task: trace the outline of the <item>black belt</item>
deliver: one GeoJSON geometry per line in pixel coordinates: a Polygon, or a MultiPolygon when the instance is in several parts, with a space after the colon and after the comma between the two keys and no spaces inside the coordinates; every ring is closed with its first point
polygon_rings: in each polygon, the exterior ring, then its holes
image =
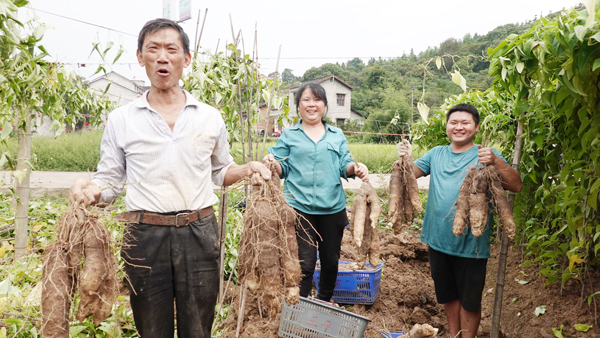
{"type": "Polygon", "coordinates": [[[145,211],[134,211],[117,214],[115,217],[116,220],[131,223],[170,226],[185,226],[192,222],[197,221],[197,220],[208,216],[214,213],[212,206],[195,211],[187,212],[188,211],[171,214],[164,214],[145,211]]]}

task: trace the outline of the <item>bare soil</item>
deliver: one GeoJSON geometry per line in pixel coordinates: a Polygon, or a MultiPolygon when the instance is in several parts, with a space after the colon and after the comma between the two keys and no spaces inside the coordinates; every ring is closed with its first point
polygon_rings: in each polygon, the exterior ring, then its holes
{"type": "MultiPolygon", "coordinates": [[[[418,234],[403,233],[396,235],[380,228],[379,233],[381,240],[381,257],[385,264],[381,280],[379,296],[372,305],[342,305],[347,311],[371,318],[363,337],[376,338],[382,337],[382,332],[396,332],[407,331],[415,324],[429,324],[439,329],[439,337],[449,337],[443,306],[437,303],[427,257],[427,246],[419,240],[418,234]]],[[[537,337],[557,337],[553,332],[553,328],[559,330],[563,326],[562,333],[563,337],[600,337],[600,330],[595,322],[596,314],[594,303],[590,306],[581,297],[582,285],[571,283],[561,290],[560,283],[545,286],[546,279],[538,273],[537,267],[521,267],[522,255],[519,249],[514,247],[509,249],[503,300],[501,326],[501,337],[510,338],[537,337]],[[594,325],[587,333],[576,331],[574,324],[594,325]],[[546,305],[546,312],[536,317],[535,308],[546,305]],[[527,284],[518,283],[526,280],[527,284]]],[[[268,318],[264,308],[261,317],[255,296],[249,293],[244,306],[244,323],[240,330],[240,337],[277,337],[279,322],[279,314],[273,318],[268,318]]],[[[499,245],[492,245],[492,256],[488,262],[488,271],[483,298],[482,319],[477,337],[490,337],[491,322],[498,265],[499,245]]],[[[236,337],[240,289],[235,286],[228,294],[228,300],[234,313],[223,325],[229,329],[222,337],[236,337]]],[[[342,260],[353,261],[357,256],[350,232],[346,230],[342,246],[342,260]]],[[[594,270],[589,278],[592,283],[600,284],[600,274],[594,270]]]]}

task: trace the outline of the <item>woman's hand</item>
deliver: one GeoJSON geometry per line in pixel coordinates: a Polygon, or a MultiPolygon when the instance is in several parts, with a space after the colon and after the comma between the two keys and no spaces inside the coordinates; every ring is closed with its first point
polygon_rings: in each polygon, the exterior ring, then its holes
{"type": "Polygon", "coordinates": [[[354,171],[355,175],[359,177],[363,182],[369,182],[369,172],[367,166],[361,163],[358,163],[358,168],[357,168],[355,163],[355,166],[354,171]]]}

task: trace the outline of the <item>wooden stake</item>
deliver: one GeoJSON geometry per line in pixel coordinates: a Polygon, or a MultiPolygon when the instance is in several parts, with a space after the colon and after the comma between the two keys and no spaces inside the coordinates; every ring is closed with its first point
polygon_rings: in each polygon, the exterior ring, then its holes
{"type": "Polygon", "coordinates": [[[228,202],[227,204],[228,194],[226,188],[222,186],[221,191],[221,195],[219,207],[219,227],[220,249],[220,264],[219,295],[219,302],[222,303],[225,295],[223,290],[224,268],[224,263],[225,241],[226,232],[227,224],[226,225],[228,202]]]}
{"type": "Polygon", "coordinates": [[[236,338],[238,338],[241,328],[243,325],[243,321],[245,305],[246,294],[247,286],[247,282],[245,282],[243,287],[241,291],[241,298],[239,310],[238,314],[238,318],[236,332],[236,338]]]}
{"type": "MultiPolygon", "coordinates": [[[[491,338],[499,338],[500,323],[505,277],[508,247],[508,238],[506,232],[503,228],[500,252],[498,263],[498,274],[497,276],[491,327],[491,338]]],[[[523,124],[519,120],[517,129],[514,155],[512,167],[517,170],[520,163],[521,154],[523,141],[521,137],[523,133],[523,124]]],[[[510,192],[508,198],[509,209],[513,210],[514,206],[515,193],[510,192]]]]}

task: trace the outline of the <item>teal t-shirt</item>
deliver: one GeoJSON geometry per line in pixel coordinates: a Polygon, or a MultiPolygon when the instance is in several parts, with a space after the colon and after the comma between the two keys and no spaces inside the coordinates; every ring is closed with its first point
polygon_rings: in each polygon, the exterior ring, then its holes
{"type": "Polygon", "coordinates": [[[352,162],[346,139],[341,129],[325,124],[325,133],[316,144],[311,138],[306,135],[300,122],[296,125],[285,129],[275,146],[270,147],[268,151],[280,162],[282,169],[281,177],[285,179],[284,186],[284,192],[287,202],[293,207],[308,214],[320,215],[337,213],[346,207],[346,198],[340,177],[347,179],[346,170],[347,165],[352,162]]]}
{"type": "MultiPolygon", "coordinates": [[[[454,153],[451,149],[451,145],[434,147],[422,157],[414,162],[426,175],[430,175],[430,183],[427,203],[421,236],[421,240],[435,250],[451,255],[470,258],[490,258],[490,230],[493,218],[490,207],[490,216],[483,233],[479,238],[474,238],[468,226],[463,235],[458,237],[453,234],[452,229],[455,211],[455,203],[458,197],[460,188],[469,168],[476,164],[478,160],[478,149],[477,145],[462,153],[454,153]]],[[[497,156],[506,162],[500,153],[494,149],[492,149],[497,156]]]]}

